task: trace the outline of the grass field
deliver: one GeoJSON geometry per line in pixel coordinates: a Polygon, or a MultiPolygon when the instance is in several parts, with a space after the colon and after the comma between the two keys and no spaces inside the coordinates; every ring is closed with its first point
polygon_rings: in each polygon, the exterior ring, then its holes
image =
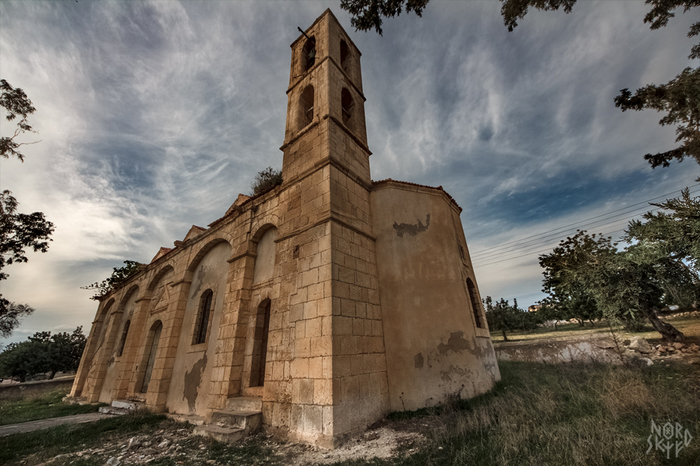
{"type": "Polygon", "coordinates": [[[29,421],[84,413],[95,412],[98,410],[98,406],[92,405],[73,405],[63,404],[61,400],[67,394],[67,390],[61,390],[59,389],[39,395],[33,396],[18,400],[0,400],[0,425],[6,425],[29,421]]]}
{"type": "MultiPolygon", "coordinates": [[[[356,460],[335,464],[342,465],[527,465],[585,465],[597,466],[620,465],[700,465],[700,372],[696,365],[677,363],[634,369],[618,366],[579,364],[548,365],[535,363],[500,362],[503,380],[491,392],[471,400],[461,401],[442,409],[390,415],[389,426],[413,417],[419,425],[424,416],[439,416],[438,427],[428,434],[429,440],[416,451],[401,450],[392,459],[356,460]],[[669,459],[660,451],[647,452],[652,419],[657,423],[677,422],[690,431],[694,439],[676,457],[673,451],[669,459]]],[[[151,435],[163,429],[177,430],[181,425],[159,416],[145,414],[103,420],[89,425],[56,427],[45,431],[0,438],[0,464],[39,465],[58,455],[63,455],[47,464],[58,465],[103,465],[112,453],[106,452],[103,456],[79,457],[70,454],[92,447],[114,445],[113,450],[135,433],[151,435]]],[[[261,440],[231,446],[189,437],[178,445],[178,456],[162,458],[148,464],[166,465],[289,464],[289,459],[282,457],[261,440]]]]}

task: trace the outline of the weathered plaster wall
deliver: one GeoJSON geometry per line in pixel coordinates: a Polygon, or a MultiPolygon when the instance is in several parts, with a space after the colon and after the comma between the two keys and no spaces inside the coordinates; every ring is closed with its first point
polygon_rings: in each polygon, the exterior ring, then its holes
{"type": "Polygon", "coordinates": [[[396,183],[377,185],[371,196],[374,230],[376,235],[377,265],[379,279],[391,410],[413,410],[445,401],[446,395],[459,394],[463,397],[470,397],[489,390],[500,377],[495,356],[487,330],[477,331],[466,290],[466,277],[472,276],[460,256],[461,232],[454,223],[455,206],[440,190],[396,183]]]}
{"type": "Polygon", "coordinates": [[[168,410],[172,412],[204,415],[207,410],[207,398],[209,391],[213,364],[212,359],[216,352],[218,329],[227,287],[228,269],[228,260],[231,255],[231,246],[224,241],[209,250],[201,260],[194,272],[183,319],[183,330],[180,335],[170,386],[167,404],[168,410]],[[202,295],[208,288],[213,291],[212,307],[209,319],[206,341],[200,344],[193,344],[193,333],[195,328],[202,295]]]}
{"type": "Polygon", "coordinates": [[[136,302],[139,296],[138,288],[133,290],[121,307],[121,311],[114,314],[112,319],[115,326],[110,337],[112,338],[111,348],[107,356],[107,367],[98,401],[109,404],[112,400],[112,391],[117,388],[119,381],[118,376],[120,375],[119,364],[116,353],[125,322],[131,317],[136,307],[136,302]]]}

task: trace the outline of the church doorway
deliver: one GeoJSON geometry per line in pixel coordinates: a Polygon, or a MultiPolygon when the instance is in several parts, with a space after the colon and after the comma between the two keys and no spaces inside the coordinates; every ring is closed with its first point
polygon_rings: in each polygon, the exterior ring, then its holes
{"type": "Polygon", "coordinates": [[[150,334],[150,341],[151,341],[146,368],[143,381],[140,392],[145,394],[147,391],[155,361],[160,337],[162,329],[162,323],[158,320],[152,328],[150,334]]]}
{"type": "Polygon", "coordinates": [[[252,361],[251,370],[250,387],[262,387],[264,384],[268,337],[271,306],[271,301],[268,297],[259,304],[257,311],[253,347],[252,361]]]}

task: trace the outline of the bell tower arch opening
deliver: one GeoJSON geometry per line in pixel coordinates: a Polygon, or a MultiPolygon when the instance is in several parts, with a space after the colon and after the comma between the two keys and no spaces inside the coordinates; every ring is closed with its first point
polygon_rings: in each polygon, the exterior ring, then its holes
{"type": "Polygon", "coordinates": [[[315,65],[316,61],[316,42],[315,37],[311,36],[312,37],[307,38],[302,51],[301,55],[302,73],[306,72],[315,65]]]}

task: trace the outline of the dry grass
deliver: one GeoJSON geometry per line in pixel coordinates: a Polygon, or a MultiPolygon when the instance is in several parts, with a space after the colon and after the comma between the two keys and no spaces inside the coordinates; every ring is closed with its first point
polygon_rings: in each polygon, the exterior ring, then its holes
{"type": "Polygon", "coordinates": [[[518,362],[501,362],[502,381],[494,391],[475,399],[461,402],[443,414],[444,426],[434,431],[428,444],[417,454],[400,456],[391,460],[354,461],[341,464],[410,465],[584,465],[588,466],[631,465],[698,465],[700,458],[700,379],[696,366],[680,364],[634,369],[616,366],[582,364],[552,365],[518,362]],[[690,430],[695,439],[675,458],[674,453],[668,461],[662,453],[653,451],[646,455],[651,419],[656,422],[677,421],[690,430]]]}
{"type": "MultiPolygon", "coordinates": [[[[530,331],[507,332],[508,341],[525,341],[545,339],[552,339],[565,340],[583,337],[596,334],[609,334],[609,328],[606,321],[595,322],[593,326],[587,322],[583,327],[576,323],[569,323],[558,325],[558,330],[554,330],[554,327],[543,327],[530,331]]],[[[684,333],[688,340],[695,342],[700,341],[700,318],[684,316],[676,318],[663,318],[684,333]]],[[[642,337],[653,343],[661,340],[661,335],[649,325],[643,331],[634,333],[626,331],[619,332],[619,336],[623,339],[628,339],[632,337],[642,337]]],[[[492,342],[503,342],[502,333],[493,331],[491,335],[492,342]]]]}

